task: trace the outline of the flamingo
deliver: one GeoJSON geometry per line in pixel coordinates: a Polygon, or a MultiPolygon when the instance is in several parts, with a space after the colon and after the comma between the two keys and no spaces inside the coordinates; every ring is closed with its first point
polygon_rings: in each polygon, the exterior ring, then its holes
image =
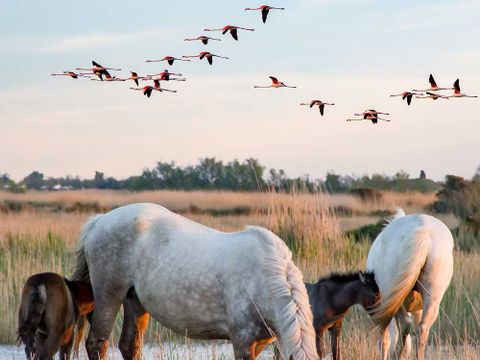
{"type": "Polygon", "coordinates": [[[473,95],[467,95],[463,93],[461,93],[461,91],[459,83],[459,79],[457,79],[454,83],[454,94],[451,96],[446,97],[449,98],[458,98],[463,97],[472,98],[476,98],[479,96],[473,95]]]}
{"type": "Polygon", "coordinates": [[[311,108],[314,106],[319,106],[319,110],[322,117],[324,115],[324,111],[325,105],[335,105],[332,103],[325,103],[319,100],[313,100],[309,103],[301,103],[300,105],[304,106],[308,106],[311,108]]]}
{"type": "Polygon", "coordinates": [[[148,77],[144,76],[138,76],[138,73],[130,70],[131,76],[128,78],[124,80],[133,80],[138,87],[139,83],[138,80],[142,79],[142,80],[146,79],[150,79],[148,77]]]}
{"type": "Polygon", "coordinates": [[[437,94],[430,92],[426,91],[427,96],[415,96],[416,99],[431,99],[436,100],[440,98],[443,99],[447,99],[450,97],[438,94],[437,94]]]}
{"type": "Polygon", "coordinates": [[[200,41],[204,44],[207,45],[209,40],[217,41],[221,41],[221,39],[209,37],[207,36],[199,36],[195,38],[187,38],[183,40],[186,41],[195,41],[199,40],[200,41]]]}
{"type": "Polygon", "coordinates": [[[262,17],[263,23],[266,23],[267,18],[270,11],[271,10],[285,10],[285,8],[274,7],[266,5],[263,5],[257,8],[245,8],[246,11],[251,10],[261,10],[262,17]]]}
{"type": "Polygon", "coordinates": [[[143,95],[145,95],[148,97],[150,97],[153,91],[166,92],[170,92],[174,93],[178,92],[175,90],[165,89],[160,87],[160,81],[158,80],[154,80],[154,86],[149,85],[142,87],[137,88],[131,87],[129,89],[137,91],[143,91],[143,95]]]}
{"type": "Polygon", "coordinates": [[[104,81],[108,82],[121,81],[125,81],[129,79],[116,78],[118,77],[112,76],[108,73],[105,76],[105,78],[95,79],[91,79],[91,81],[104,81]]]}
{"type": "Polygon", "coordinates": [[[373,109],[368,109],[361,113],[355,113],[354,116],[361,116],[364,118],[358,118],[348,119],[345,121],[362,121],[367,120],[372,121],[373,124],[377,124],[379,120],[387,122],[391,122],[389,121],[391,120],[378,117],[378,115],[391,115],[388,113],[384,112],[380,112],[373,109]]]}
{"type": "Polygon", "coordinates": [[[364,114],[363,118],[354,118],[346,119],[346,121],[363,121],[367,120],[372,122],[373,124],[377,124],[379,120],[387,122],[390,122],[390,120],[388,119],[381,118],[377,115],[373,113],[369,113],[365,115],[364,114]]]}
{"type": "Polygon", "coordinates": [[[110,73],[106,70],[93,70],[92,72],[88,73],[79,73],[78,75],[84,76],[93,75],[98,76],[101,82],[102,80],[103,82],[103,76],[107,77],[105,78],[110,78],[112,77],[110,73]]]}
{"type": "Polygon", "coordinates": [[[146,60],[146,63],[158,62],[167,61],[169,65],[173,65],[174,63],[174,61],[190,61],[190,60],[179,58],[174,57],[170,56],[167,56],[163,58],[158,60],[146,60]]]}
{"type": "Polygon", "coordinates": [[[51,76],[68,76],[74,79],[78,79],[79,75],[81,77],[89,77],[85,74],[77,73],[73,71],[63,71],[63,73],[52,73],[51,76]]]}
{"type": "Polygon", "coordinates": [[[364,118],[364,119],[368,116],[373,115],[377,116],[378,115],[391,115],[388,113],[384,112],[380,112],[373,109],[368,109],[361,113],[355,113],[354,116],[363,116],[364,118]]]}
{"type": "Polygon", "coordinates": [[[182,76],[182,74],[174,73],[170,72],[166,69],[162,72],[157,74],[147,75],[149,77],[146,79],[150,79],[153,77],[158,76],[160,77],[156,80],[165,81],[171,81],[169,80],[176,81],[186,81],[186,78],[172,78],[170,77],[171,75],[176,76],[182,76]]]}
{"type": "Polygon", "coordinates": [[[396,97],[401,96],[402,98],[402,100],[406,100],[408,105],[410,106],[412,99],[414,95],[419,96],[423,94],[412,92],[407,91],[399,94],[390,95],[390,97],[396,97]]]}
{"type": "Polygon", "coordinates": [[[78,68],[77,66],[76,70],[87,71],[97,72],[95,71],[103,72],[109,72],[106,70],[121,71],[121,69],[105,67],[96,62],[97,61],[92,60],[92,63],[93,67],[91,68],[78,68]]]}
{"type": "Polygon", "coordinates": [[[430,87],[429,89],[421,90],[411,90],[414,92],[423,92],[432,91],[449,90],[453,90],[453,88],[440,88],[436,83],[432,74],[430,74],[429,79],[430,87]]]}
{"type": "Polygon", "coordinates": [[[245,28],[237,26],[227,25],[220,29],[204,29],[204,31],[221,31],[224,36],[227,32],[231,32],[230,33],[234,39],[238,41],[238,31],[239,29],[249,31],[254,31],[254,29],[250,28],[245,28]]]}
{"type": "MultiPolygon", "coordinates": [[[[213,54],[209,52],[202,52],[198,55],[190,56],[181,56],[184,58],[197,58],[197,57],[201,60],[204,58],[206,58],[209,64],[212,65],[213,63],[213,57],[217,57],[225,59],[230,59],[227,57],[221,56],[213,54]]],[[[189,59],[188,61],[190,61],[189,59]]]]}
{"type": "Polygon", "coordinates": [[[270,76],[268,77],[272,80],[272,84],[268,86],[261,86],[255,85],[254,88],[279,88],[283,87],[292,88],[296,88],[296,86],[289,86],[279,81],[276,77],[270,76]]]}

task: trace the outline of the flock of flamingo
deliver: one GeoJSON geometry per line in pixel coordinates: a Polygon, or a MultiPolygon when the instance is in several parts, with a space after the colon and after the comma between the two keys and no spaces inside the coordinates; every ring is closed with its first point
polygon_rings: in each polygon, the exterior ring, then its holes
{"type": "MultiPolygon", "coordinates": [[[[89,78],[93,81],[104,81],[108,82],[117,81],[126,81],[131,80],[138,86],[128,88],[135,91],[142,91],[145,96],[150,97],[154,91],[161,92],[169,92],[176,93],[176,90],[166,89],[161,86],[161,81],[186,81],[186,78],[182,78],[182,74],[170,72],[166,69],[159,73],[140,76],[134,71],[130,71],[130,76],[125,78],[121,78],[111,75],[109,71],[121,71],[121,69],[105,67],[94,61],[92,61],[93,68],[83,68],[77,67],[76,71],[86,71],[88,72],[65,71],[58,73],[50,74],[53,76],[68,76],[74,79],[81,77],[89,78]],[[148,85],[139,87],[139,80],[144,81],[152,81],[154,85],[148,85]]],[[[413,98],[420,99],[431,99],[433,100],[455,98],[477,98],[477,95],[468,95],[461,92],[459,78],[454,82],[453,87],[438,87],[432,74],[430,74],[429,79],[430,87],[422,90],[415,89],[397,94],[390,95],[390,97],[401,97],[410,106],[413,98]],[[449,95],[440,94],[439,91],[444,91],[454,90],[453,94],[449,95]]],[[[190,62],[192,58],[206,59],[210,65],[213,65],[213,58],[229,59],[228,57],[215,54],[208,51],[203,51],[196,55],[185,55],[180,58],[168,56],[155,60],[146,60],[146,63],[166,62],[171,66],[177,61],[190,62]]],[[[390,115],[389,113],[377,111],[373,109],[369,109],[359,113],[355,113],[356,118],[350,118],[345,121],[370,121],[375,125],[379,121],[390,122],[390,119],[380,117],[377,115],[390,115]]],[[[220,32],[224,35],[230,33],[234,40],[238,41],[238,30],[253,31],[255,29],[231,25],[227,25],[222,28],[214,29],[204,29],[205,32],[212,32],[216,31],[220,32]]],[[[271,10],[285,10],[285,8],[263,5],[256,8],[245,8],[246,11],[260,11],[262,16],[263,23],[266,23],[269,14],[271,10]]],[[[295,86],[290,86],[278,80],[278,78],[270,75],[271,85],[255,85],[254,88],[298,88],[295,86]]],[[[304,102],[300,104],[301,106],[318,107],[321,116],[323,116],[325,111],[325,106],[331,106],[335,103],[329,103],[318,100],[312,100],[309,102],[304,102]]],[[[184,41],[200,41],[207,46],[210,41],[222,41],[220,39],[202,35],[194,38],[185,38],[184,41]]]]}

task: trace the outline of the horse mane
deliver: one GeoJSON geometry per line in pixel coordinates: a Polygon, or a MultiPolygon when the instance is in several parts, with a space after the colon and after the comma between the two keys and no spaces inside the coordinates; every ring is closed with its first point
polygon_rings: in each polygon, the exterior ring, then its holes
{"type": "Polygon", "coordinates": [[[253,226],[248,226],[247,230],[254,231],[260,236],[265,252],[265,260],[264,269],[268,286],[267,290],[272,301],[275,331],[283,358],[292,358],[298,360],[318,359],[315,344],[315,331],[313,327],[313,316],[310,305],[302,274],[292,261],[292,254],[284,242],[276,235],[270,231],[261,227],[253,226]]]}
{"type": "Polygon", "coordinates": [[[348,283],[357,280],[359,280],[359,272],[341,273],[334,272],[326,276],[319,278],[318,282],[320,283],[321,282],[332,281],[336,283],[341,284],[348,283]]]}

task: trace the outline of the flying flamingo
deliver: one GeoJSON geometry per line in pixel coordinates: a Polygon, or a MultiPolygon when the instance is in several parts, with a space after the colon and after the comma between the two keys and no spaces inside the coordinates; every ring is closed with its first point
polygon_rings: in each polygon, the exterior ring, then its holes
{"type": "Polygon", "coordinates": [[[186,41],[195,41],[199,40],[200,41],[204,44],[207,45],[209,40],[220,41],[221,41],[221,39],[209,37],[207,36],[199,36],[195,38],[187,38],[183,40],[186,41]]]}
{"type": "Polygon", "coordinates": [[[429,78],[429,82],[431,87],[429,89],[421,90],[411,90],[414,92],[423,92],[432,91],[449,90],[453,90],[453,88],[440,88],[436,83],[432,74],[430,74],[429,78]]]}
{"type": "Polygon", "coordinates": [[[254,31],[254,29],[250,28],[245,28],[237,26],[227,25],[220,29],[204,29],[204,31],[221,31],[224,36],[227,32],[231,32],[230,33],[234,39],[238,41],[238,30],[254,31]]]}
{"type": "Polygon", "coordinates": [[[121,81],[125,81],[129,79],[116,78],[118,77],[112,76],[108,73],[106,75],[105,73],[105,78],[100,77],[100,75],[99,74],[100,79],[91,79],[91,81],[104,81],[108,82],[121,81]]]}
{"type": "Polygon", "coordinates": [[[270,10],[285,10],[285,8],[274,7],[266,5],[263,5],[257,8],[245,8],[246,11],[251,10],[261,10],[262,17],[263,23],[266,23],[267,18],[270,10]]]}
{"type": "Polygon", "coordinates": [[[158,62],[167,61],[169,65],[173,65],[174,63],[174,61],[190,61],[190,60],[179,58],[174,57],[170,56],[167,56],[163,58],[158,60],[146,60],[146,63],[158,62]]]}
{"type": "MultiPolygon", "coordinates": [[[[201,60],[204,58],[206,58],[209,64],[212,65],[213,63],[213,57],[217,57],[225,59],[230,59],[227,57],[221,56],[213,54],[209,52],[202,52],[198,55],[190,56],[181,56],[184,58],[197,58],[197,57],[201,60]]],[[[188,61],[190,61],[189,59],[188,61]]]]}
{"type": "MultiPolygon", "coordinates": [[[[389,119],[379,118],[377,114],[373,113],[368,113],[364,115],[363,118],[356,118],[346,119],[346,121],[363,121],[367,120],[372,122],[373,124],[377,124],[379,120],[387,122],[391,122],[390,121],[389,119]]],[[[359,114],[355,114],[356,116],[359,114]]]]}
{"type": "Polygon", "coordinates": [[[77,75],[85,76],[92,75],[99,76],[97,77],[101,80],[99,81],[103,81],[103,77],[105,76],[105,78],[110,78],[112,77],[110,73],[106,70],[101,70],[95,69],[97,70],[92,70],[92,72],[86,73],[80,73],[77,75]]]}
{"type": "Polygon", "coordinates": [[[443,99],[447,99],[450,97],[442,95],[430,92],[426,91],[427,96],[415,96],[416,99],[431,99],[436,100],[440,98],[443,99]]]}
{"type": "Polygon", "coordinates": [[[78,73],[71,71],[63,71],[63,73],[52,73],[51,76],[68,76],[74,79],[78,79],[79,75],[81,77],[89,77],[85,74],[78,73]]]}
{"type": "Polygon", "coordinates": [[[93,67],[91,68],[76,68],[76,70],[87,71],[91,71],[93,72],[98,71],[103,72],[109,70],[117,71],[121,71],[121,69],[105,67],[96,62],[92,60],[92,63],[93,67]]]}
{"type": "Polygon", "coordinates": [[[279,81],[276,77],[270,76],[268,77],[272,80],[272,84],[268,86],[261,86],[255,85],[254,88],[279,88],[283,87],[292,88],[296,88],[296,86],[289,86],[279,81]]]}
{"type": "Polygon", "coordinates": [[[304,106],[308,106],[311,108],[314,106],[319,106],[319,110],[322,117],[324,115],[324,111],[325,105],[335,105],[332,103],[325,103],[319,100],[313,100],[309,103],[301,103],[300,105],[304,106]]]}
{"type": "Polygon", "coordinates": [[[396,97],[401,96],[402,98],[402,100],[406,100],[408,105],[410,105],[413,97],[414,95],[418,96],[423,94],[412,92],[407,91],[399,94],[390,95],[390,97],[396,97]]]}
{"type": "Polygon", "coordinates": [[[149,77],[143,76],[138,76],[138,73],[130,70],[131,76],[125,80],[133,80],[138,87],[139,83],[138,80],[142,79],[149,79],[149,77]]]}
{"type": "Polygon", "coordinates": [[[160,77],[156,80],[165,81],[171,81],[169,80],[176,81],[186,81],[186,78],[172,78],[169,76],[182,76],[182,74],[174,73],[170,72],[166,69],[162,72],[157,74],[147,75],[149,77],[146,79],[152,79],[152,78],[157,76],[160,77]]]}
{"type": "Polygon", "coordinates": [[[150,97],[153,91],[166,92],[170,92],[175,93],[178,91],[174,90],[164,89],[160,87],[160,81],[158,80],[154,80],[154,86],[147,85],[147,86],[137,88],[131,87],[129,88],[132,90],[138,91],[142,91],[144,96],[145,95],[148,97],[150,97]]]}
{"type": "Polygon", "coordinates": [[[373,116],[382,115],[390,115],[389,113],[381,112],[377,111],[373,109],[368,109],[361,113],[355,113],[354,116],[363,116],[365,120],[368,116],[375,115],[373,116]]]}
{"type": "Polygon", "coordinates": [[[454,83],[454,93],[452,96],[448,96],[448,98],[458,98],[462,97],[473,98],[477,98],[478,96],[467,95],[463,93],[461,93],[461,91],[459,83],[459,79],[457,79],[454,83]]]}

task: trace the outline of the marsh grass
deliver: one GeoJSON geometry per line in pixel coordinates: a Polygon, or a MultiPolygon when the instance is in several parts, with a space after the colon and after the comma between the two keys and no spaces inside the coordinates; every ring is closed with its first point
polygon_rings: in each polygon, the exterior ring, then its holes
{"type": "MultiPolygon", "coordinates": [[[[124,202],[141,200],[157,202],[177,208],[196,206],[202,209],[228,209],[238,206],[246,206],[255,211],[232,213],[228,212],[219,216],[201,210],[187,213],[188,217],[207,225],[226,231],[240,230],[247,224],[256,224],[266,226],[283,238],[294,253],[296,263],[302,271],[307,281],[313,281],[332,271],[349,271],[363,269],[370,245],[368,241],[357,241],[343,232],[342,217],[336,210],[337,205],[361,206],[352,197],[332,198],[325,194],[307,194],[297,191],[286,194],[264,193],[213,193],[199,192],[157,192],[149,194],[108,194],[94,191],[77,193],[22,194],[36,201],[50,201],[53,195],[55,201],[90,201],[95,197],[101,206],[118,206],[124,202]]],[[[0,213],[0,319],[0,343],[14,343],[15,337],[16,319],[21,290],[25,281],[31,274],[44,271],[52,271],[67,275],[71,274],[75,244],[83,223],[90,214],[81,212],[75,213],[31,211],[23,211],[15,213],[0,213]]],[[[461,251],[456,245],[454,278],[442,302],[439,316],[431,331],[429,359],[478,359],[480,326],[480,253],[473,251],[461,251]]],[[[347,316],[342,337],[342,351],[346,359],[373,359],[376,353],[376,334],[363,310],[356,309],[347,316]]],[[[195,342],[174,334],[151,321],[145,341],[158,346],[156,359],[173,359],[202,358],[195,355],[195,342]],[[189,353],[174,350],[177,343],[178,348],[190,347],[189,353]]],[[[394,211],[394,201],[402,202],[412,209],[423,209],[426,205],[428,196],[390,194],[383,197],[382,204],[369,204],[362,208],[365,214],[388,205],[394,211]]],[[[118,339],[122,318],[120,314],[116,322],[113,340],[118,339]]],[[[468,233],[459,233],[455,243],[463,242],[468,233]]],[[[209,351],[210,359],[216,357],[215,344],[209,351]]],[[[377,219],[368,218],[373,224],[377,219]]]]}

